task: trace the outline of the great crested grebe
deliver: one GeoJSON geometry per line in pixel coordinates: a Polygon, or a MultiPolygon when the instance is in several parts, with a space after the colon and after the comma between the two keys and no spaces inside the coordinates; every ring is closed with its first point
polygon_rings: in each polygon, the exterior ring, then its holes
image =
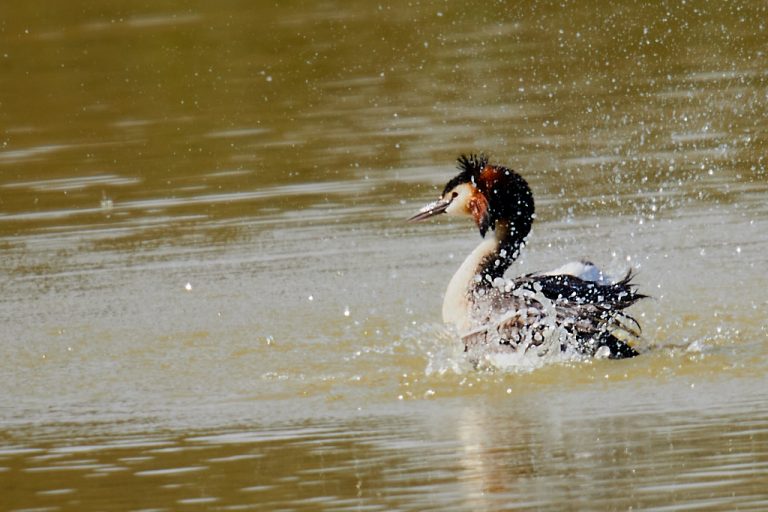
{"type": "Polygon", "coordinates": [[[471,252],[450,281],[445,294],[442,313],[444,322],[455,325],[462,337],[466,351],[475,350],[502,352],[526,351],[533,347],[558,347],[562,351],[570,350],[580,355],[616,358],[634,357],[639,353],[626,342],[639,336],[639,324],[623,310],[645,296],[634,290],[631,270],[620,280],[612,282],[603,275],[596,266],[588,262],[572,262],[554,271],[529,274],[505,280],[503,274],[518,256],[532,225],[534,217],[534,202],[532,192],[526,181],[514,171],[503,166],[489,164],[486,155],[473,155],[458,157],[459,174],[447,183],[440,198],[424,207],[409,220],[421,221],[443,213],[473,218],[483,238],[491,230],[494,235],[483,241],[471,252]],[[547,339],[555,343],[544,344],[547,339]]]}

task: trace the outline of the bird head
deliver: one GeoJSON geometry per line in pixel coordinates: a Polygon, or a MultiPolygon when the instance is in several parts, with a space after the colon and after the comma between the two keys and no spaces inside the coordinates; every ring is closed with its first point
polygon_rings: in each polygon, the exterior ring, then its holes
{"type": "Polygon", "coordinates": [[[495,230],[498,224],[502,222],[515,231],[516,237],[524,238],[530,232],[534,211],[533,193],[526,181],[514,171],[503,166],[490,164],[486,155],[462,154],[458,159],[458,168],[460,172],[446,184],[439,199],[423,207],[410,221],[421,221],[442,214],[472,217],[483,237],[490,230],[495,230]]]}

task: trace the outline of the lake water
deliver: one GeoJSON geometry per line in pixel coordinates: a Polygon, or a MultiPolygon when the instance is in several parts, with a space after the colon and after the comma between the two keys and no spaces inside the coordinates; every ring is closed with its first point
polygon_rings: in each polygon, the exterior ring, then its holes
{"type": "Polygon", "coordinates": [[[585,3],[306,2],[259,6],[251,2],[28,2],[0,5],[0,480],[0,510],[471,510],[526,509],[766,510],[768,503],[768,5],[758,1],[661,5],[585,3]],[[584,256],[616,274],[635,268],[639,290],[652,296],[631,309],[643,327],[644,354],[638,358],[476,372],[465,360],[459,341],[440,323],[441,296],[452,273],[480,238],[471,224],[449,219],[413,225],[403,221],[436,195],[454,172],[457,154],[481,150],[527,177],[537,198],[537,219],[527,247],[510,274],[544,270],[584,256]]]}

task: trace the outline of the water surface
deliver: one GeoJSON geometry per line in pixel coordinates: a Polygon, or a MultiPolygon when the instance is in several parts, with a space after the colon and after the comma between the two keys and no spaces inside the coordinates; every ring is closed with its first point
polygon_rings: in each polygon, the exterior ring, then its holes
{"type": "Polygon", "coordinates": [[[768,221],[766,169],[768,84],[765,7],[761,2],[664,6],[532,3],[509,5],[300,2],[277,6],[180,2],[51,5],[29,0],[0,7],[0,393],[0,508],[7,510],[203,509],[332,510],[653,509],[765,509],[768,505],[767,313],[768,221]],[[537,195],[537,223],[514,274],[550,268],[586,256],[614,274],[635,267],[640,289],[653,297],[632,308],[643,326],[645,355],[629,361],[598,361],[494,372],[472,371],[452,334],[440,324],[441,295],[454,269],[480,239],[471,225],[451,220],[415,225],[403,222],[450,179],[458,153],[482,150],[525,175],[537,195]]]}

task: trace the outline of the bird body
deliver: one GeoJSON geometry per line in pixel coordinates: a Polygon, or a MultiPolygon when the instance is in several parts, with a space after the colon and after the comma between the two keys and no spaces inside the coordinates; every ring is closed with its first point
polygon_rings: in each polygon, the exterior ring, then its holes
{"type": "Polygon", "coordinates": [[[420,221],[442,213],[472,217],[482,236],[493,232],[470,253],[449,282],[444,299],[442,314],[444,322],[455,325],[468,352],[506,352],[555,349],[590,356],[617,358],[633,357],[639,353],[627,342],[639,335],[639,324],[623,310],[645,296],[635,290],[630,271],[623,279],[613,282],[593,264],[585,261],[571,262],[553,271],[525,275],[510,279],[504,277],[505,271],[518,256],[530,231],[534,217],[533,193],[527,183],[519,174],[503,166],[489,164],[485,155],[462,155],[458,160],[460,173],[447,183],[440,198],[421,209],[411,220],[420,221]]]}

